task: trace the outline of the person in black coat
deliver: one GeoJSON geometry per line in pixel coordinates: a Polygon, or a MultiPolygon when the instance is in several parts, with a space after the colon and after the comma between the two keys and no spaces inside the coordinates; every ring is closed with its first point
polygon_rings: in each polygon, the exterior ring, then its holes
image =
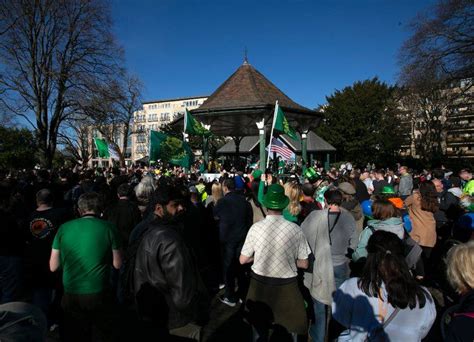
{"type": "Polygon", "coordinates": [[[122,183],[117,190],[118,201],[109,206],[104,212],[104,219],[112,223],[117,227],[121,240],[124,251],[128,244],[130,233],[134,228],[142,219],[141,213],[136,203],[130,201],[129,197],[131,193],[131,187],[126,183],[122,183]]]}
{"type": "Polygon", "coordinates": [[[225,179],[222,186],[224,197],[219,200],[214,208],[214,217],[218,220],[220,244],[221,244],[221,256],[223,264],[223,271],[225,283],[225,296],[218,298],[225,304],[232,307],[236,305],[238,299],[235,290],[235,279],[237,278],[239,285],[239,295],[244,295],[242,290],[247,285],[243,275],[243,270],[238,261],[239,256],[248,231],[253,222],[253,213],[251,205],[245,198],[243,194],[236,192],[236,185],[233,178],[225,179]]]}
{"type": "Polygon", "coordinates": [[[461,298],[458,306],[454,308],[450,321],[446,328],[444,341],[453,342],[474,341],[474,331],[473,327],[474,323],[474,260],[472,256],[474,255],[474,240],[466,243],[458,245],[454,247],[448,252],[447,265],[448,265],[447,272],[448,279],[452,286],[461,296],[461,298]]]}

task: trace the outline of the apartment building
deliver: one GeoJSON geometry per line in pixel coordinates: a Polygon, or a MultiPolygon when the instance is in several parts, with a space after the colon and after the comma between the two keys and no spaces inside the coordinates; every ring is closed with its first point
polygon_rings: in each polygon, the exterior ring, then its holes
{"type": "Polygon", "coordinates": [[[194,97],[185,97],[144,102],[141,110],[135,112],[133,120],[133,129],[131,149],[131,159],[134,161],[138,160],[148,155],[148,148],[149,130],[159,130],[162,126],[171,122],[181,115],[184,115],[186,109],[190,110],[195,109],[202,105],[207,98],[207,96],[198,96],[194,97]]]}
{"type": "MultiPolygon", "coordinates": [[[[429,105],[417,109],[418,111],[428,110],[426,111],[438,114],[432,115],[424,115],[423,112],[417,113],[412,111],[415,110],[404,104],[403,98],[400,103],[400,112],[398,116],[400,124],[403,128],[404,142],[400,149],[400,156],[420,157],[419,147],[425,145],[435,143],[426,139],[432,130],[434,136],[438,138],[441,154],[449,158],[463,158],[474,159],[474,90],[473,79],[465,79],[455,84],[441,93],[442,99],[437,99],[440,104],[438,110],[429,105]]],[[[430,103],[427,99],[426,103],[430,103]]]]}

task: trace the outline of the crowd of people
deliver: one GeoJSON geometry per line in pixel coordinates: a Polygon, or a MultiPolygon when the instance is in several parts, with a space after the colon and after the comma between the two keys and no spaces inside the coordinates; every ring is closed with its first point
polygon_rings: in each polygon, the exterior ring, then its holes
{"type": "Polygon", "coordinates": [[[329,170],[313,166],[300,174],[272,173],[249,168],[246,172],[223,172],[208,180],[198,170],[186,174],[180,168],[162,169],[145,167],[55,171],[41,170],[1,173],[0,178],[0,340],[42,341],[47,333],[56,330],[62,341],[181,340],[203,341],[203,329],[209,321],[211,303],[215,297],[220,304],[240,310],[241,318],[249,327],[253,341],[285,340],[340,341],[420,341],[430,335],[448,341],[474,341],[474,178],[469,168],[456,173],[442,168],[418,172],[400,164],[393,170],[371,167],[357,168],[347,163],[329,170]],[[431,294],[434,287],[444,295],[442,304],[431,294]]]}

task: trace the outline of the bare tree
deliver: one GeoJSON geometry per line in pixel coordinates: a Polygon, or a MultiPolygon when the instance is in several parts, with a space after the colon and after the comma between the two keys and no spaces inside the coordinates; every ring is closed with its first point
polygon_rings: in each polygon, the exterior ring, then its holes
{"type": "Polygon", "coordinates": [[[111,33],[111,27],[109,1],[101,0],[0,0],[0,62],[3,67],[0,76],[0,91],[5,92],[0,100],[11,112],[27,121],[34,128],[39,148],[42,153],[44,166],[51,167],[57,144],[58,133],[65,120],[74,113],[75,102],[90,91],[89,84],[100,83],[117,71],[121,52],[117,46],[111,33]]]}
{"type": "Polygon", "coordinates": [[[404,43],[400,50],[399,60],[402,68],[399,80],[403,88],[402,106],[408,113],[408,119],[411,123],[411,139],[417,155],[427,162],[441,158],[446,152],[447,137],[451,129],[455,127],[457,107],[467,107],[473,102],[474,52],[474,3],[469,0],[439,0],[437,4],[415,17],[410,26],[412,33],[411,37],[404,43]]]}
{"type": "Polygon", "coordinates": [[[81,114],[87,121],[90,126],[98,130],[108,143],[115,151],[119,157],[120,166],[125,166],[125,160],[127,156],[128,142],[128,138],[132,134],[131,125],[134,112],[140,108],[141,102],[142,83],[137,77],[124,75],[109,81],[106,85],[98,84],[95,87],[95,91],[91,93],[89,97],[83,99],[79,107],[81,114]]]}
{"type": "Polygon", "coordinates": [[[474,76],[474,3],[470,0],[440,0],[437,4],[424,13],[418,15],[412,22],[410,26],[413,35],[405,42],[400,51],[400,62],[402,66],[401,80],[404,85],[430,82],[434,80],[448,82],[457,81],[474,76]]]}
{"type": "Polygon", "coordinates": [[[58,143],[64,146],[64,150],[81,166],[86,167],[92,155],[90,147],[91,143],[90,138],[89,126],[84,124],[83,120],[78,121],[69,118],[66,123],[62,128],[58,134],[58,143]]]}
{"type": "Polygon", "coordinates": [[[408,120],[410,123],[412,145],[415,149],[416,155],[426,162],[440,159],[446,152],[446,133],[450,128],[451,122],[449,119],[453,104],[458,96],[450,89],[440,89],[433,86],[420,89],[408,88],[404,89],[404,95],[400,102],[403,108],[408,114],[408,120]]]}

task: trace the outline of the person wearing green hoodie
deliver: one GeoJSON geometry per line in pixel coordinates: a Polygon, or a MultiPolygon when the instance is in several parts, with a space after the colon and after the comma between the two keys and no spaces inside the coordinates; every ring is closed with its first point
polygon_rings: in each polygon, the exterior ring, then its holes
{"type": "Polygon", "coordinates": [[[382,230],[396,234],[401,239],[403,240],[405,232],[402,219],[399,216],[398,210],[396,208],[388,199],[377,199],[372,205],[372,213],[373,219],[369,220],[366,227],[362,232],[360,236],[358,245],[352,255],[352,260],[355,262],[367,257],[368,253],[366,248],[370,237],[375,231],[382,230]]]}

